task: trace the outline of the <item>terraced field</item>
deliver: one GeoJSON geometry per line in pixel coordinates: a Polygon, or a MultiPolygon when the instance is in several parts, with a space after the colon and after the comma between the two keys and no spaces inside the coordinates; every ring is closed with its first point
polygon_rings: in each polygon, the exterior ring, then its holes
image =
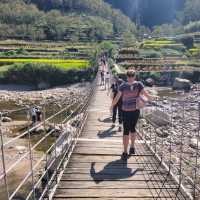
{"type": "Polygon", "coordinates": [[[94,53],[96,49],[95,43],[83,43],[79,42],[75,43],[67,42],[47,42],[49,41],[41,42],[22,41],[14,40],[6,40],[4,41],[0,41],[0,83],[13,83],[20,84],[37,85],[41,82],[44,82],[51,86],[58,85],[75,83],[79,82],[84,79],[88,81],[93,78],[95,72],[91,63],[94,53]],[[35,75],[40,73],[40,76],[35,75]]]}
{"type": "MultiPolygon", "coordinates": [[[[62,59],[31,59],[27,58],[22,59],[4,58],[0,58],[0,63],[12,64],[15,63],[37,63],[50,64],[57,67],[64,69],[70,69],[72,68],[81,69],[89,67],[89,63],[91,63],[87,60],[75,59],[66,59],[68,60],[62,59]]],[[[1,68],[5,69],[9,67],[10,66],[4,66],[0,68],[1,71],[1,68]]]]}

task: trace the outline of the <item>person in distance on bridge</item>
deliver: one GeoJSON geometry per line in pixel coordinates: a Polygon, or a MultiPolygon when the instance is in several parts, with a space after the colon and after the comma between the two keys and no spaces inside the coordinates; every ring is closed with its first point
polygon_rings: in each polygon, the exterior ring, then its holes
{"type": "Polygon", "coordinates": [[[140,82],[135,80],[136,79],[136,75],[135,71],[131,69],[127,71],[127,82],[125,82],[120,85],[118,93],[114,99],[111,106],[111,110],[117,104],[121,97],[122,97],[122,105],[123,125],[123,130],[124,128],[123,135],[123,142],[124,150],[122,154],[122,159],[126,160],[127,158],[128,160],[128,154],[129,136],[131,140],[131,147],[130,145],[129,155],[134,154],[135,154],[135,150],[136,130],[136,125],[139,118],[140,112],[140,111],[137,107],[136,103],[137,99],[141,95],[145,96],[150,101],[153,97],[144,89],[144,85],[140,82]]]}
{"type": "MultiPolygon", "coordinates": [[[[119,130],[120,132],[122,128],[121,129],[122,121],[122,99],[121,97],[115,106],[113,106],[112,115],[112,123],[113,123],[112,127],[116,126],[115,125],[117,112],[118,112],[119,130]]],[[[119,87],[123,82],[124,81],[117,76],[116,77],[115,75],[114,80],[111,86],[112,95],[112,99],[114,99],[117,95],[119,88],[119,87]]]]}
{"type": "Polygon", "coordinates": [[[100,73],[101,79],[101,83],[100,84],[101,86],[104,85],[104,71],[102,69],[100,73]]]}
{"type": "Polygon", "coordinates": [[[108,89],[109,91],[110,83],[110,74],[108,70],[105,75],[105,90],[108,89]]]}

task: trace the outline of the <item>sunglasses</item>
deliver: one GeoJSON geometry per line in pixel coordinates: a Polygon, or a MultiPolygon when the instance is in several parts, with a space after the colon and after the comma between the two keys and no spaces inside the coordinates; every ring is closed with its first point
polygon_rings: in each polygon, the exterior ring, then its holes
{"type": "Polygon", "coordinates": [[[131,78],[136,76],[134,75],[136,74],[127,74],[127,77],[131,78]]]}

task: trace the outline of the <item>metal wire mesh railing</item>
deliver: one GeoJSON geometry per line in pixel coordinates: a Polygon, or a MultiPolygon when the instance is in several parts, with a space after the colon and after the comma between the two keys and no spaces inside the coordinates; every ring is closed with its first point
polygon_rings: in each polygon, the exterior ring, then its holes
{"type": "MultiPolygon", "coordinates": [[[[46,116],[47,104],[43,103],[43,121],[31,128],[29,118],[27,130],[13,138],[8,140],[0,123],[1,158],[0,171],[0,186],[2,191],[0,194],[0,199],[11,200],[19,198],[30,200],[51,199],[53,194],[71,154],[87,118],[87,108],[94,91],[96,84],[96,78],[89,91],[81,101],[73,101],[68,105],[57,112],[50,116],[46,116]],[[14,151],[13,146],[18,145],[19,139],[25,148],[19,148],[14,151]],[[11,161],[7,161],[9,156],[12,156],[11,161]]],[[[139,123],[139,131],[140,135],[146,144],[167,171],[167,175],[173,177],[177,184],[177,197],[179,190],[183,191],[187,195],[187,199],[195,200],[200,199],[200,112],[200,102],[195,99],[175,99],[169,98],[167,99],[160,99],[148,105],[143,112],[142,117],[139,123]]],[[[162,184],[163,189],[167,183],[167,179],[162,184]]]]}
{"type": "MultiPolygon", "coordinates": [[[[160,99],[153,103],[143,110],[142,118],[139,124],[139,133],[141,137],[145,140],[146,144],[151,150],[160,162],[160,164],[164,166],[167,171],[169,176],[173,177],[178,185],[177,190],[177,196],[179,190],[183,191],[187,195],[187,199],[196,200],[200,198],[200,151],[200,102],[197,101],[199,100],[186,98],[184,99],[175,99],[169,98],[167,99],[160,99]]],[[[167,182],[162,184],[164,188],[167,182]]]]}
{"type": "Polygon", "coordinates": [[[17,137],[7,138],[1,123],[0,126],[0,130],[1,152],[0,156],[1,160],[0,169],[0,199],[10,200],[20,198],[28,200],[49,199],[51,198],[51,194],[59,179],[59,174],[61,174],[66,162],[70,156],[79,135],[84,126],[87,116],[87,110],[88,104],[93,94],[96,83],[96,78],[87,94],[85,94],[83,98],[72,102],[59,111],[54,111],[52,116],[47,116],[47,106],[44,101],[42,108],[43,118],[41,122],[31,127],[30,117],[28,117],[27,126],[28,126],[26,131],[17,133],[17,137]]]}

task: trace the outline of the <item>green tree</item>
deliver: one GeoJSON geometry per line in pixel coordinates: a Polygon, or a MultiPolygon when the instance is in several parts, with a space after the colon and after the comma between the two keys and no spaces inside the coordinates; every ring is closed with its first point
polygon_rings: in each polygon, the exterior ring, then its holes
{"type": "Polygon", "coordinates": [[[191,22],[184,27],[185,32],[187,33],[196,32],[200,32],[200,20],[198,21],[191,22]]]}
{"type": "Polygon", "coordinates": [[[136,28],[134,24],[131,20],[120,12],[114,9],[102,0],[30,0],[0,0],[0,26],[4,29],[0,31],[0,38],[10,38],[25,39],[40,40],[44,39],[53,40],[63,40],[65,39],[72,40],[76,37],[77,40],[84,39],[101,41],[108,38],[112,38],[116,35],[121,35],[125,30],[134,34],[136,33],[136,28]]]}
{"type": "Polygon", "coordinates": [[[188,23],[192,21],[195,21],[200,20],[200,1],[198,0],[186,0],[185,3],[184,9],[180,15],[181,15],[183,23],[187,24],[188,23]]]}
{"type": "Polygon", "coordinates": [[[191,36],[184,36],[180,39],[181,41],[187,49],[191,49],[194,45],[194,38],[191,36]]]}
{"type": "Polygon", "coordinates": [[[98,46],[98,51],[100,55],[103,51],[104,52],[108,53],[109,58],[110,57],[114,57],[117,51],[118,47],[118,45],[114,44],[113,43],[108,41],[103,41],[105,42],[101,42],[98,46]]]}
{"type": "Polygon", "coordinates": [[[126,47],[135,47],[136,45],[136,39],[134,35],[132,34],[134,33],[129,32],[125,32],[122,37],[123,37],[122,42],[123,46],[126,47]]]}

